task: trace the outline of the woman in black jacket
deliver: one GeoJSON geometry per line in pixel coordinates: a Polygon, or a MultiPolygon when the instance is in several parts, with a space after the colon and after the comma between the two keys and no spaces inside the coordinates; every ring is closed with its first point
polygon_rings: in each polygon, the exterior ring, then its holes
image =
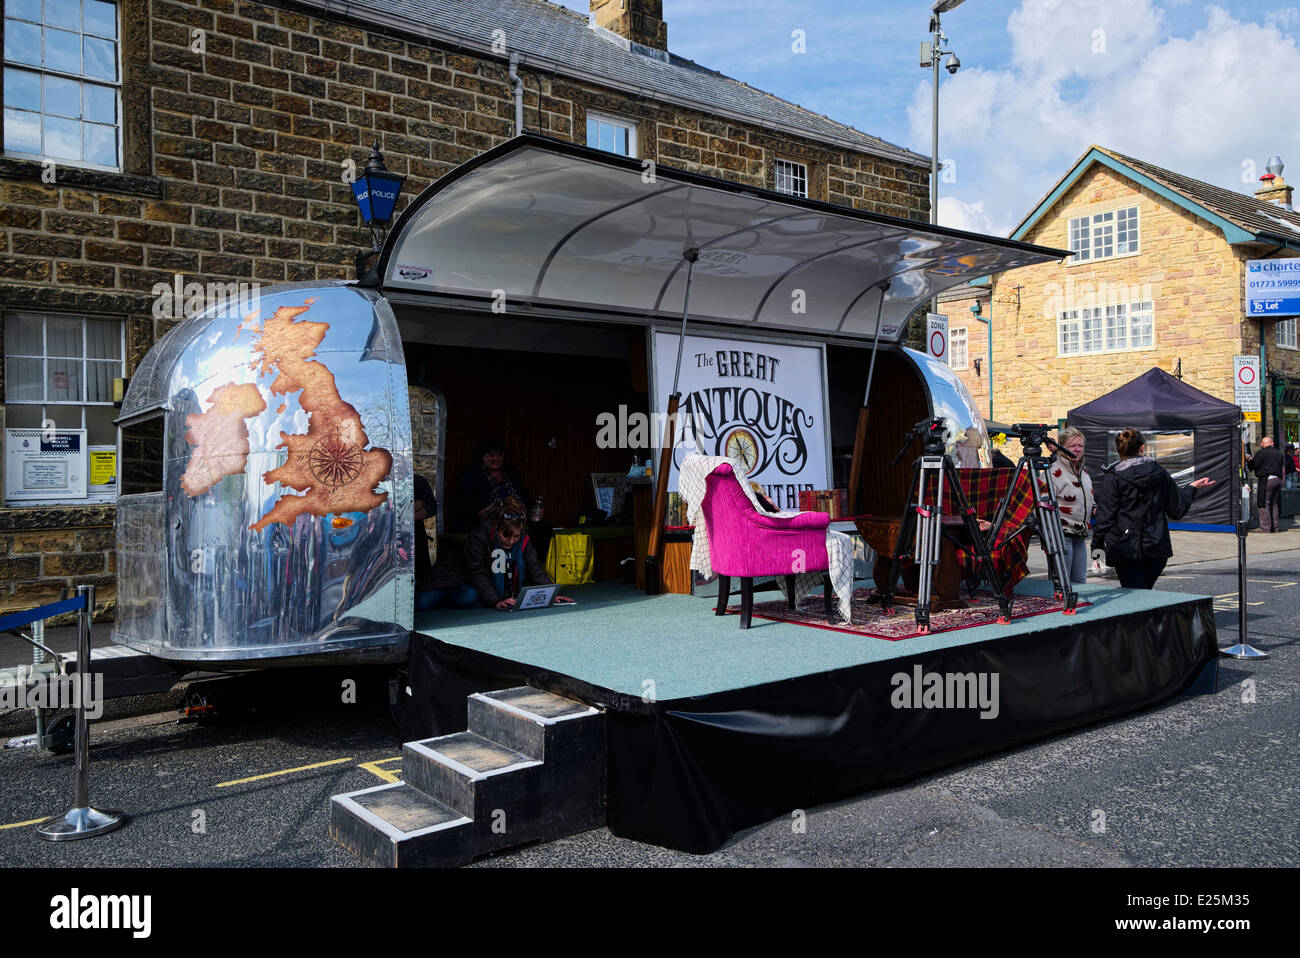
{"type": "Polygon", "coordinates": [[[1205,478],[1194,480],[1188,489],[1181,488],[1166,470],[1145,454],[1145,439],[1139,431],[1129,428],[1120,432],[1115,441],[1121,459],[1104,470],[1096,494],[1096,519],[1093,540],[1105,550],[1107,564],[1115,567],[1122,587],[1149,589],[1153,587],[1172,553],[1167,520],[1182,518],[1189,509],[1197,490],[1213,485],[1215,480],[1205,478]]]}

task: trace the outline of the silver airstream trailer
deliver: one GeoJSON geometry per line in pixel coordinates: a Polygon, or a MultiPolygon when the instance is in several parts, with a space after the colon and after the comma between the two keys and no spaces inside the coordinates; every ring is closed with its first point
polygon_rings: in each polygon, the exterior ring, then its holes
{"type": "MultiPolygon", "coordinates": [[[[951,418],[969,447],[987,453],[983,422],[964,386],[947,367],[900,346],[911,312],[934,295],[967,279],[1060,257],[1061,252],[811,201],[660,166],[650,178],[638,160],[524,134],[450,171],[410,203],[390,232],[375,270],[360,282],[277,286],[261,292],[256,304],[230,303],[206,309],[172,329],[148,353],[130,383],[122,408],[122,485],[117,507],[117,642],[170,662],[239,666],[404,660],[414,617],[412,426],[402,336],[425,347],[494,340],[529,350],[549,326],[588,331],[611,327],[684,329],[687,316],[703,330],[794,337],[861,350],[882,345],[881,409],[872,421],[872,455],[891,456],[906,428],[929,414],[951,418]],[[819,307],[798,313],[777,307],[805,288],[816,290],[819,307]]],[[[650,399],[653,412],[665,409],[666,383],[650,399]]]]}
{"type": "Polygon", "coordinates": [[[119,616],[114,641],[166,660],[217,663],[387,662],[404,658],[413,611],[411,430],[402,347],[389,305],[376,291],[347,285],[274,286],[251,303],[239,300],[207,309],[170,330],[147,355],[131,382],[122,406],[123,488],[116,511],[119,616]]]}

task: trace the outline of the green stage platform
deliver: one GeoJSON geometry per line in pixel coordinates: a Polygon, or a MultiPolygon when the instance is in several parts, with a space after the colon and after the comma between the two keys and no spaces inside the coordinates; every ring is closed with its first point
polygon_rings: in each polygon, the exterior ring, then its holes
{"type": "MultiPolygon", "coordinates": [[[[485,609],[431,611],[415,615],[415,631],[441,642],[578,679],[587,684],[636,697],[644,695],[646,679],[653,680],[658,700],[673,700],[756,686],[792,678],[1007,638],[1067,626],[1082,628],[1101,620],[1145,614],[1208,597],[1087,585],[1078,587],[1080,601],[1091,603],[1070,617],[1057,612],[1017,619],[1006,625],[991,624],[893,641],[756,618],[748,631],[739,629],[737,615],[714,616],[713,602],[686,595],[647,596],[624,584],[600,583],[564,589],[577,604],[517,614],[485,609]]],[[[1022,581],[1016,594],[1051,596],[1050,585],[1043,580],[1022,581]]],[[[758,593],[757,602],[780,594],[758,593]]]]}

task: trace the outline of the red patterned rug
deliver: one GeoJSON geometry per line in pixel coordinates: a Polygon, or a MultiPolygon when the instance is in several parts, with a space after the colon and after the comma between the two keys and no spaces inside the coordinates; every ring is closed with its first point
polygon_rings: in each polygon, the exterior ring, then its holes
{"type": "MultiPolygon", "coordinates": [[[[816,595],[806,597],[795,610],[787,609],[785,599],[754,603],[753,613],[755,617],[895,641],[923,634],[918,631],[913,606],[896,606],[893,614],[887,615],[882,612],[879,602],[867,602],[874,590],[861,587],[854,592],[852,602],[852,623],[843,622],[837,615],[834,623],[828,623],[825,617],[822,596],[816,595]]],[[[996,623],[1000,613],[996,602],[988,592],[976,594],[972,607],[930,613],[930,634],[996,623]]],[[[1049,597],[1016,595],[1011,609],[1013,620],[1054,612],[1060,613],[1065,608],[1062,601],[1049,597]]],[[[729,605],[729,613],[739,613],[739,605],[729,605]]],[[[1083,608],[1090,603],[1079,601],[1076,607],[1083,608]]]]}

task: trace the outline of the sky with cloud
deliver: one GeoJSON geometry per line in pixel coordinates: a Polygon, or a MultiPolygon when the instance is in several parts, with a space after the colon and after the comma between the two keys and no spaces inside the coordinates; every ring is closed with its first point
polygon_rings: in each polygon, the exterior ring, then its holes
{"type": "MultiPolygon", "coordinates": [[[[1228,188],[1249,192],[1273,153],[1295,163],[1294,177],[1300,178],[1300,131],[1288,95],[1300,71],[1300,7],[1249,0],[1215,4],[1189,0],[969,0],[943,17],[944,30],[963,67],[955,77],[941,70],[940,156],[953,163],[940,187],[940,219],[946,225],[1006,235],[1091,144],[1101,145],[1228,188]]],[[[834,119],[929,156],[931,149],[931,72],[919,68],[918,47],[928,36],[928,0],[663,0],[671,51],[834,119]],[[807,52],[796,53],[792,34],[802,29],[807,52]]],[[[586,13],[586,0],[566,0],[563,5],[586,13]]]]}

